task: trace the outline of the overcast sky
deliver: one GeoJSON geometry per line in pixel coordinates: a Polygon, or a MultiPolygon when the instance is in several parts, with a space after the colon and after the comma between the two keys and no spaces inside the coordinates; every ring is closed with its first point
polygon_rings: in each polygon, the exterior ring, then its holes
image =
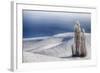
{"type": "Polygon", "coordinates": [[[64,12],[60,12],[44,11],[37,11],[27,10],[23,10],[23,36],[24,38],[31,37],[35,37],[46,36],[50,36],[55,34],[69,32],[73,32],[74,30],[74,25],[77,20],[80,22],[82,28],[84,28],[86,32],[90,33],[91,31],[91,14],[87,13],[78,13],[64,12]]]}

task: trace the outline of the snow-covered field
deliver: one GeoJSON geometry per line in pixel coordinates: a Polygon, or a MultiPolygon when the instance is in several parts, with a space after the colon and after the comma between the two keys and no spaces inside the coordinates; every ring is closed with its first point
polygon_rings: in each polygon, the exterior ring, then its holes
{"type": "MultiPolygon", "coordinates": [[[[50,61],[58,61],[62,60],[75,59],[73,58],[72,57],[72,53],[71,46],[74,42],[73,36],[74,38],[74,33],[59,33],[61,34],[57,34],[52,36],[43,37],[33,38],[23,39],[23,62],[35,62],[50,61]]],[[[85,33],[86,37],[86,41],[87,55],[85,58],[86,60],[86,58],[90,58],[91,48],[91,34],[87,33],[85,33]]],[[[80,59],[79,57],[78,59],[80,59]]]]}

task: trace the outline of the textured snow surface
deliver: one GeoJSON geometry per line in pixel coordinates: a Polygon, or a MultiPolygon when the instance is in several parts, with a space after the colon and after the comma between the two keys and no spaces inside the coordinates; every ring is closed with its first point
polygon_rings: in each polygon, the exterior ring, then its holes
{"type": "MultiPolygon", "coordinates": [[[[60,33],[62,34],[58,34],[51,36],[47,38],[44,38],[44,36],[42,40],[42,37],[39,39],[35,39],[37,38],[33,39],[29,38],[29,40],[27,39],[28,40],[24,39],[23,42],[23,62],[34,62],[49,61],[63,60],[68,59],[73,57],[71,57],[72,55],[71,45],[74,43],[74,39],[73,36],[74,38],[74,33],[60,33]]],[[[86,58],[90,58],[91,50],[91,34],[87,33],[85,33],[86,37],[86,42],[87,54],[86,58]]]]}
{"type": "Polygon", "coordinates": [[[23,55],[24,55],[23,58],[23,62],[40,62],[53,61],[61,61],[62,59],[54,57],[43,55],[29,52],[25,52],[24,50],[23,55]]]}

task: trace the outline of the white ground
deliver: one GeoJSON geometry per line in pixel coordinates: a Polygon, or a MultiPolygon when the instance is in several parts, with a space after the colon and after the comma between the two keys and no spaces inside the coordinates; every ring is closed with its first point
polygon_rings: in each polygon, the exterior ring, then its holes
{"type": "MultiPolygon", "coordinates": [[[[53,61],[71,59],[72,57],[71,58],[72,54],[71,45],[72,45],[74,41],[73,38],[74,34],[72,33],[60,33],[62,34],[57,34],[53,36],[44,38],[43,36],[43,40],[41,36],[41,38],[34,38],[36,39],[32,38],[29,38],[29,41],[28,39],[24,39],[23,42],[23,62],[34,62],[49,61],[53,61]],[[65,42],[64,39],[66,38],[67,38],[65,42]]],[[[90,45],[91,47],[91,35],[87,33],[85,34],[86,36],[86,42],[87,52],[88,54],[86,58],[90,58],[91,49],[90,45]]]]}

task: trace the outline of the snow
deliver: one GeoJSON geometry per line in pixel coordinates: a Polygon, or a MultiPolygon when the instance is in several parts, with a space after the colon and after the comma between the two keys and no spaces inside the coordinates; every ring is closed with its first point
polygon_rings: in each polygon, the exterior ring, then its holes
{"type": "MultiPolygon", "coordinates": [[[[25,40],[24,38],[23,43],[23,62],[35,62],[48,61],[52,61],[61,60],[70,59],[68,58],[72,59],[71,55],[72,57],[72,53],[71,46],[74,42],[74,40],[73,36],[74,38],[74,33],[59,33],[61,34],[52,35],[54,36],[49,36],[49,38],[45,38],[45,40],[43,36],[43,39],[41,36],[41,40],[39,39],[34,40],[33,38],[28,40],[25,40]]],[[[86,42],[87,54],[86,58],[90,58],[91,54],[91,46],[90,48],[91,44],[91,34],[87,33],[85,33],[86,37],[86,42]]]]}
{"type": "Polygon", "coordinates": [[[61,38],[52,38],[54,37],[46,39],[45,39],[41,41],[33,41],[35,40],[28,41],[24,41],[23,44],[23,49],[26,50],[30,51],[33,50],[37,50],[49,48],[57,45],[60,44],[63,39],[61,38]]]}
{"type": "Polygon", "coordinates": [[[54,35],[53,37],[64,37],[73,36],[74,33],[72,32],[70,33],[62,33],[54,35]]]}
{"type": "Polygon", "coordinates": [[[46,39],[50,37],[51,36],[43,36],[45,37],[40,37],[28,38],[24,38],[23,41],[35,40],[37,40],[46,39]]]}
{"type": "Polygon", "coordinates": [[[25,63],[30,62],[41,62],[54,61],[61,61],[62,59],[55,57],[48,56],[39,54],[31,53],[32,52],[27,52],[23,51],[23,56],[24,54],[23,58],[23,62],[27,62],[25,63]]]}

